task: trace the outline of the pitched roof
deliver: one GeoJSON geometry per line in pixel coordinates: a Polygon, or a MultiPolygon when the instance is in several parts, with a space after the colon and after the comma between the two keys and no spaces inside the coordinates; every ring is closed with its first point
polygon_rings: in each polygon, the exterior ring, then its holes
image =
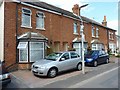
{"type": "Polygon", "coordinates": [[[48,40],[48,38],[47,38],[43,35],[41,33],[31,32],[27,32],[23,34],[19,36],[18,35],[18,39],[29,39],[27,38],[31,39],[35,39],[48,40]]]}
{"type": "MultiPolygon", "coordinates": [[[[25,3],[33,5],[39,7],[49,10],[60,13],[64,15],[66,15],[72,17],[76,19],[79,19],[79,17],[73,13],[71,12],[60,8],[49,4],[44,2],[38,1],[40,2],[25,2],[25,3]]],[[[84,22],[85,21],[99,26],[105,27],[104,28],[116,31],[116,30],[110,28],[106,26],[104,26],[101,24],[93,20],[83,16],[81,16],[84,22]]]]}
{"type": "Polygon", "coordinates": [[[55,6],[48,4],[44,2],[40,2],[42,1],[38,2],[26,2],[26,3],[37,6],[43,8],[56,12],[70,16],[74,18],[79,19],[79,17],[78,16],[73,14],[73,13],[68,11],[55,6]]]}

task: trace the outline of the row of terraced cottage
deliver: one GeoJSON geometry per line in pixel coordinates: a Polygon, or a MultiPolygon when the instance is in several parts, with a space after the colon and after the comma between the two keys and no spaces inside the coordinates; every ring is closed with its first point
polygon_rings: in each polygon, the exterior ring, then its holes
{"type": "MultiPolygon", "coordinates": [[[[74,12],[70,12],[44,2],[21,2],[17,1],[15,2],[3,2],[0,9],[0,13],[1,11],[4,12],[0,14],[1,23],[0,34],[0,59],[5,61],[5,65],[9,68],[15,68],[16,65],[18,69],[30,69],[30,65],[34,62],[43,58],[48,54],[54,52],[62,51],[75,50],[80,56],[81,54],[81,41],[80,28],[80,24],[81,22],[79,17],[80,15],[80,9],[78,4],[74,5],[72,9],[73,11],[74,12]]],[[[115,34],[116,30],[114,30],[108,27],[107,26],[106,16],[104,16],[104,20],[103,20],[102,24],[83,16],[81,16],[83,21],[84,27],[84,43],[85,51],[87,51],[87,49],[98,50],[103,49],[107,52],[110,48],[113,54],[116,48],[116,39],[115,34]]]]}

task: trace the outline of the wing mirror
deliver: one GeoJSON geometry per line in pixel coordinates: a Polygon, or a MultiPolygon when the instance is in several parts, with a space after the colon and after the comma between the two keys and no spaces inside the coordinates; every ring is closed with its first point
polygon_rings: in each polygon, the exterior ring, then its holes
{"type": "Polygon", "coordinates": [[[61,58],[60,61],[64,61],[65,59],[66,58],[61,58]]]}

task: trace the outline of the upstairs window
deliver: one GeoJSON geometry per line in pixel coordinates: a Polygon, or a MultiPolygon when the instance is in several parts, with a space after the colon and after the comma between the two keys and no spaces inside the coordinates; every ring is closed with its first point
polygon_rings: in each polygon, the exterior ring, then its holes
{"type": "Polygon", "coordinates": [[[36,28],[39,29],[44,29],[44,17],[45,19],[44,13],[40,12],[37,12],[36,17],[36,28]]]}
{"type": "Polygon", "coordinates": [[[99,37],[99,30],[100,29],[96,28],[96,37],[99,37]]]}
{"type": "Polygon", "coordinates": [[[31,27],[31,17],[32,13],[30,9],[24,8],[22,10],[22,27],[31,27]]]}
{"type": "Polygon", "coordinates": [[[95,28],[94,25],[93,27],[92,25],[92,37],[95,37],[95,30],[94,32],[95,28]]]}
{"type": "Polygon", "coordinates": [[[76,34],[78,34],[77,29],[77,23],[75,23],[73,24],[74,28],[72,29],[74,29],[73,33],[76,34]]]}
{"type": "Polygon", "coordinates": [[[110,40],[114,40],[114,34],[111,32],[109,32],[109,38],[110,40]]]}

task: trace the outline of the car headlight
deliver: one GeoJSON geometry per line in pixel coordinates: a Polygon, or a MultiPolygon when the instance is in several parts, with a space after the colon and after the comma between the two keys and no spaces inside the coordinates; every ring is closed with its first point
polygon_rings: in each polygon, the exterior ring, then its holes
{"type": "Polygon", "coordinates": [[[88,60],[89,62],[93,60],[92,58],[87,58],[87,62],[88,60]]]}
{"type": "Polygon", "coordinates": [[[10,74],[3,74],[1,75],[0,76],[0,80],[7,79],[5,78],[10,78],[10,74]]]}
{"type": "Polygon", "coordinates": [[[45,69],[46,67],[45,66],[41,66],[41,67],[38,68],[40,69],[45,69]]]}

